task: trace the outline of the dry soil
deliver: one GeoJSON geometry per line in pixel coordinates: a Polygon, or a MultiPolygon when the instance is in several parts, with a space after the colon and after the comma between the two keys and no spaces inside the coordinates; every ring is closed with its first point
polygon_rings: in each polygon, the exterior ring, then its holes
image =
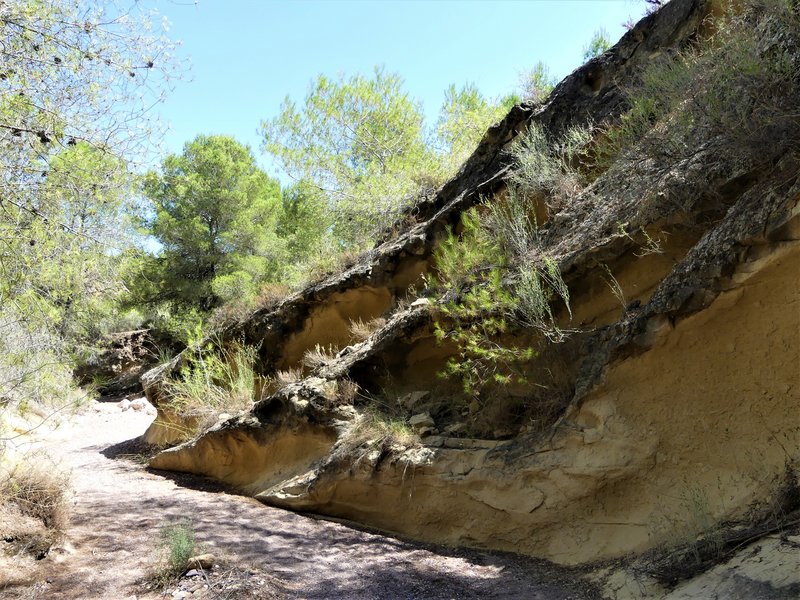
{"type": "Polygon", "coordinates": [[[131,599],[178,598],[196,591],[195,597],[220,598],[401,598],[405,599],[508,598],[555,600],[594,598],[596,592],[573,571],[518,556],[426,546],[334,522],[272,508],[201,479],[148,470],[135,460],[136,438],[143,433],[152,417],[135,411],[122,411],[116,402],[100,402],[55,430],[37,430],[38,437],[31,446],[47,449],[71,474],[74,493],[71,524],[64,542],[36,565],[34,583],[0,590],[0,598],[131,599]],[[148,589],[147,582],[153,568],[161,527],[188,517],[202,546],[221,560],[207,580],[197,577],[174,584],[163,590],[148,589]]]}

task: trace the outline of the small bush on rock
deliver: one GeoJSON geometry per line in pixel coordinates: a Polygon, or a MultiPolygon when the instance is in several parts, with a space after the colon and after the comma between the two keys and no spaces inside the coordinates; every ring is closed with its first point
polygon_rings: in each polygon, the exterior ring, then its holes
{"type": "Polygon", "coordinates": [[[257,392],[264,386],[254,370],[257,353],[257,348],[236,343],[232,344],[225,348],[221,348],[211,343],[198,343],[190,345],[186,352],[188,357],[184,365],[177,375],[167,380],[165,385],[166,401],[165,406],[184,418],[194,420],[199,428],[211,425],[219,414],[224,412],[231,413],[239,412],[248,409],[256,399],[257,392]]]}
{"type": "Polygon", "coordinates": [[[569,309],[569,291],[562,278],[556,261],[543,252],[538,231],[527,196],[512,185],[504,199],[488,202],[465,213],[462,219],[462,232],[460,236],[451,233],[440,246],[435,255],[439,278],[437,289],[443,291],[439,317],[434,325],[438,340],[455,342],[459,353],[449,361],[443,375],[460,377],[466,394],[475,395],[487,384],[526,384],[523,365],[535,357],[536,353],[529,345],[510,342],[521,329],[532,329],[550,340],[561,340],[564,334],[557,324],[551,305],[559,297],[569,309]]]}

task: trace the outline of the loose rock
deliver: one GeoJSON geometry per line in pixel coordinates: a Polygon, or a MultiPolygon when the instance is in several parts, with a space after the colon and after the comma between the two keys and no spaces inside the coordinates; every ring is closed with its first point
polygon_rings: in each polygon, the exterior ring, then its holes
{"type": "Polygon", "coordinates": [[[207,553],[191,557],[187,562],[190,566],[194,569],[210,570],[214,565],[216,560],[214,554],[207,553]]]}
{"type": "Polygon", "coordinates": [[[409,420],[409,424],[412,429],[419,433],[424,429],[431,429],[431,431],[436,424],[430,414],[426,412],[427,413],[420,413],[412,416],[409,420]]]}

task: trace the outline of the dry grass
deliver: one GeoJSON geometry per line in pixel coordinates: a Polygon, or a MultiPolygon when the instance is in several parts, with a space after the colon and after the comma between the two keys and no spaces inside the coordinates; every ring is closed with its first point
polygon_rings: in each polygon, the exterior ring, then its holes
{"type": "Polygon", "coordinates": [[[338,349],[331,344],[327,347],[316,345],[314,349],[305,352],[302,361],[304,366],[312,370],[319,368],[329,363],[335,359],[338,349]]]}
{"type": "Polygon", "coordinates": [[[179,374],[168,379],[165,383],[166,400],[163,405],[178,415],[186,428],[185,435],[191,435],[214,424],[221,413],[238,413],[248,409],[252,406],[256,396],[263,388],[263,381],[255,374],[256,348],[235,343],[224,349],[201,348],[188,358],[186,364],[179,374]]]}
{"type": "Polygon", "coordinates": [[[671,529],[661,532],[667,543],[641,556],[635,570],[656,580],[671,589],[682,581],[690,579],[732,558],[743,548],[762,537],[773,534],[785,535],[789,532],[796,532],[800,526],[800,486],[796,464],[788,460],[784,473],[767,486],[769,500],[762,505],[754,505],[748,517],[740,521],[718,523],[709,509],[705,490],[696,489],[689,490],[684,494],[685,514],[679,518],[664,514],[657,525],[662,529],[665,525],[671,529]]]}
{"type": "Polygon", "coordinates": [[[348,404],[352,403],[356,398],[358,396],[359,388],[358,384],[348,379],[343,379],[336,382],[337,388],[336,396],[340,402],[348,404]]]}
{"type": "Polygon", "coordinates": [[[236,562],[235,559],[224,559],[210,571],[200,569],[199,574],[192,577],[183,577],[176,581],[170,582],[165,586],[151,580],[143,585],[145,590],[159,590],[161,596],[168,597],[177,592],[183,591],[187,593],[198,583],[204,583],[207,587],[207,591],[202,597],[217,600],[251,600],[255,598],[267,600],[276,600],[290,597],[288,593],[289,587],[286,583],[253,564],[236,562]]]}
{"type": "Polygon", "coordinates": [[[33,555],[39,558],[45,556],[53,544],[61,538],[69,522],[69,476],[57,468],[53,461],[43,454],[29,454],[22,457],[0,474],[0,539],[9,544],[15,553],[33,555]]]}
{"type": "Polygon", "coordinates": [[[363,413],[346,434],[342,436],[330,456],[330,463],[357,463],[377,451],[378,453],[377,464],[392,453],[401,451],[419,445],[419,437],[411,431],[405,419],[400,417],[390,417],[376,411],[372,410],[363,413]]]}
{"type": "Polygon", "coordinates": [[[303,377],[302,370],[298,368],[288,368],[290,369],[276,371],[274,378],[277,383],[282,387],[301,380],[303,377]]]}
{"type": "Polygon", "coordinates": [[[289,369],[276,371],[274,375],[263,379],[263,385],[259,397],[262,399],[267,398],[284,387],[297,382],[303,379],[303,374],[302,369],[298,368],[287,368],[289,369]]]}
{"type": "Polygon", "coordinates": [[[354,342],[361,342],[367,339],[376,331],[383,327],[386,323],[386,318],[379,317],[364,322],[361,318],[350,322],[350,333],[354,342]]]}

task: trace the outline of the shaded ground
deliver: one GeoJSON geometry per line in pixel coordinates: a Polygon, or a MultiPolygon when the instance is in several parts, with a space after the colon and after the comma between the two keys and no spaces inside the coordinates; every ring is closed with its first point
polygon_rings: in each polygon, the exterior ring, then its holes
{"type": "MultiPolygon", "coordinates": [[[[95,408],[76,418],[75,422],[43,435],[40,442],[71,471],[75,496],[72,519],[66,542],[38,565],[40,580],[35,587],[4,589],[4,598],[118,599],[160,597],[143,584],[151,570],[160,527],[190,517],[199,542],[221,559],[223,566],[210,576],[212,587],[221,580],[246,581],[245,590],[204,597],[375,598],[433,599],[468,598],[513,598],[557,600],[595,598],[597,593],[573,572],[521,557],[474,551],[453,551],[404,541],[340,524],[268,507],[201,479],[148,471],[131,457],[138,449],[134,438],[143,432],[152,417],[131,411],[121,412],[115,403],[96,403],[95,408]]],[[[201,595],[203,581],[169,588],[168,597],[177,589],[197,589],[201,595]]]]}

